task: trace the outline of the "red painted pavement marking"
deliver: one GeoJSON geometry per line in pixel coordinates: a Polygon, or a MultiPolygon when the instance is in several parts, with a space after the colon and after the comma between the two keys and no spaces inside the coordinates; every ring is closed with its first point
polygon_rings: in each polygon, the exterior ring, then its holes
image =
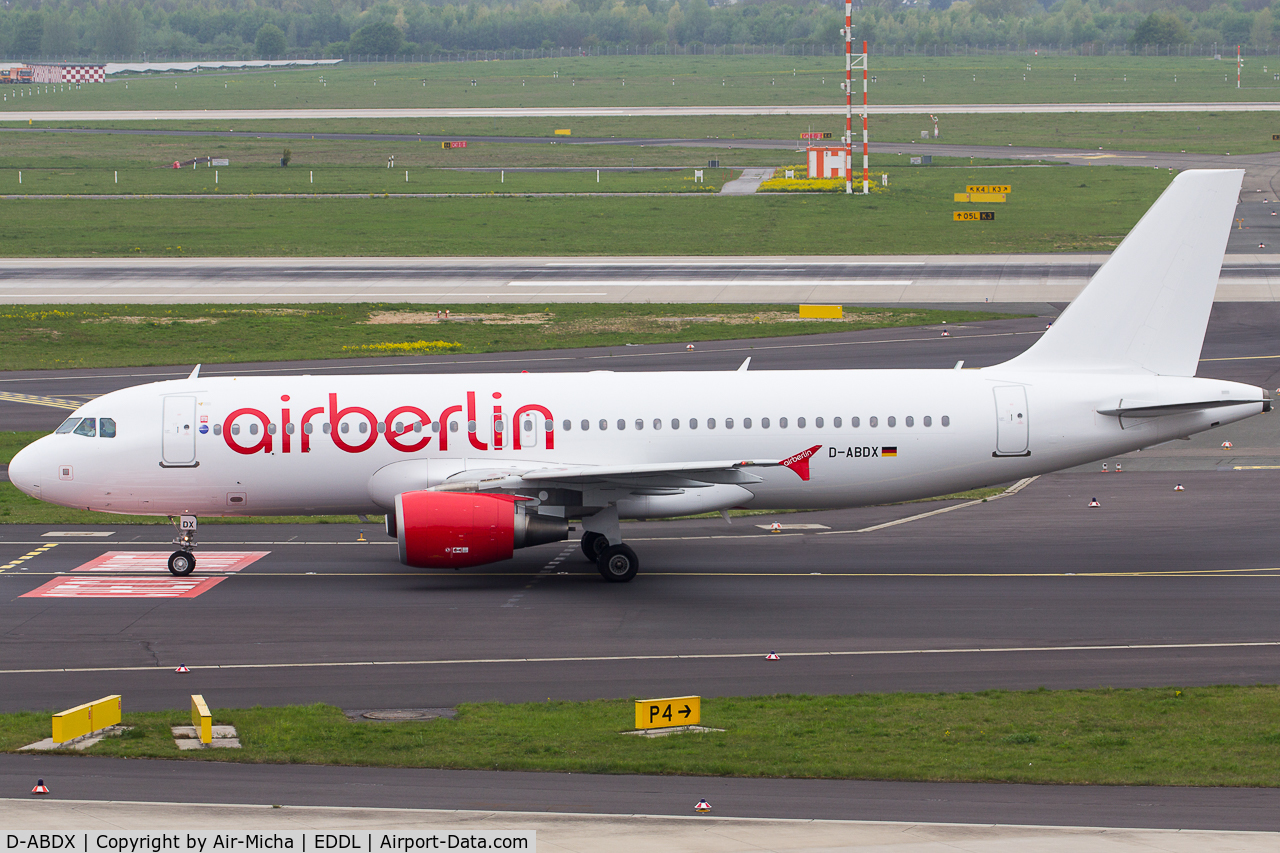
{"type": "MultiPolygon", "coordinates": [[[[72,570],[74,571],[99,572],[168,572],[169,551],[111,551],[72,570]]],[[[235,572],[270,554],[264,551],[236,552],[204,551],[195,551],[197,573],[218,572],[235,572]]]]}
{"type": "Polygon", "coordinates": [[[146,577],[64,576],[55,579],[19,597],[58,598],[194,598],[226,579],[222,577],[205,578],[179,577],[158,578],[146,577]]]}

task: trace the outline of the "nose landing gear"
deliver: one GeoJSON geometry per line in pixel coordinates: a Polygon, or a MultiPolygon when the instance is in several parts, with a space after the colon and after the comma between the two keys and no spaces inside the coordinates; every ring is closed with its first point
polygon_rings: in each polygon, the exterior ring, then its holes
{"type": "Polygon", "coordinates": [[[178,549],[168,558],[168,568],[172,575],[183,577],[190,575],[196,566],[196,559],[192,550],[197,547],[196,537],[197,521],[196,516],[181,516],[177,518],[169,517],[175,526],[176,535],[171,543],[178,549]]]}

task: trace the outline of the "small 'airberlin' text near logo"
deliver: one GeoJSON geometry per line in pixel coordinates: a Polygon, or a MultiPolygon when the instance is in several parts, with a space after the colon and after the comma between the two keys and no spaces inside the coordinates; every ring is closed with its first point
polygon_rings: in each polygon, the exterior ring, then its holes
{"type": "Polygon", "coordinates": [[[790,469],[798,475],[804,482],[810,480],[809,462],[810,458],[822,448],[822,445],[815,445],[799,453],[781,461],[779,464],[790,469]]]}

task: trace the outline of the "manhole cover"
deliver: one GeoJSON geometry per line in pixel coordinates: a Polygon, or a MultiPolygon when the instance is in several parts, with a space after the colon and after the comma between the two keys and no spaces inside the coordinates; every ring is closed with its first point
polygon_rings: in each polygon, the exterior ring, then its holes
{"type": "Polygon", "coordinates": [[[451,718],[457,714],[454,708],[417,708],[415,709],[375,709],[346,711],[348,718],[354,721],[364,720],[390,722],[423,721],[444,717],[451,718]]]}

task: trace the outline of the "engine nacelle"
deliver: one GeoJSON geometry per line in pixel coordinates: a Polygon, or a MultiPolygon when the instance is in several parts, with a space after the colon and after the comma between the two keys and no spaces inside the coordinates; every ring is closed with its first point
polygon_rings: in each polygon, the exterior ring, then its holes
{"type": "Polygon", "coordinates": [[[400,562],[410,566],[428,568],[457,568],[487,564],[511,558],[514,549],[568,539],[568,526],[566,520],[526,511],[519,497],[468,492],[411,491],[396,495],[394,511],[400,562]]]}

